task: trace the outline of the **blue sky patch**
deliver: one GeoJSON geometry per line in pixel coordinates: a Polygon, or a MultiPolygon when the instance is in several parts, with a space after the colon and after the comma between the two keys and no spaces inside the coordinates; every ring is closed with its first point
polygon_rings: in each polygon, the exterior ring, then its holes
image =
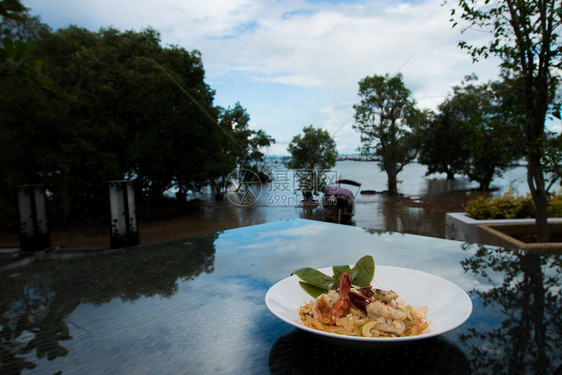
{"type": "Polygon", "coordinates": [[[288,12],[283,13],[282,18],[285,19],[290,19],[294,17],[294,16],[298,16],[302,15],[309,16],[314,14],[318,12],[317,11],[310,9],[297,9],[299,10],[295,10],[288,12]]]}

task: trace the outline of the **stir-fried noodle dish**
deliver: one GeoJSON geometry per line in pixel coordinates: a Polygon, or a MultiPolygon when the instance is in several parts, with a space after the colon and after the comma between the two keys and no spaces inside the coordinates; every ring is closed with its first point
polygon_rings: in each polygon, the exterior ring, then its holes
{"type": "Polygon", "coordinates": [[[345,335],[369,337],[394,337],[413,336],[421,334],[430,324],[426,319],[427,313],[427,307],[419,307],[407,305],[399,299],[396,292],[376,289],[369,285],[359,288],[353,287],[351,278],[348,273],[343,273],[339,290],[331,290],[327,294],[323,294],[300,308],[299,312],[300,318],[305,326],[323,331],[345,335]]]}

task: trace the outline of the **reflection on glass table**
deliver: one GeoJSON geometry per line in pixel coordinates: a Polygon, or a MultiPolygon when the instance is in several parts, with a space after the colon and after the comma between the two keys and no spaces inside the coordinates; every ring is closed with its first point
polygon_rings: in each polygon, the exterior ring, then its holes
{"type": "MultiPolygon", "coordinates": [[[[191,374],[273,374],[328,373],[375,369],[393,373],[417,373],[502,374],[553,374],[562,364],[562,304],[560,292],[562,263],[559,255],[521,252],[434,238],[378,231],[309,220],[295,220],[253,226],[187,239],[110,251],[89,256],[47,261],[0,272],[0,373],[5,374],[191,374]],[[460,327],[441,336],[392,349],[363,352],[324,342],[279,320],[266,309],[264,297],[270,287],[302,266],[319,268],[340,264],[353,264],[365,254],[373,255],[376,264],[416,269],[448,279],[469,293],[474,307],[471,317],[460,327]]],[[[433,296],[439,299],[439,290],[434,290],[433,296]]],[[[391,290],[393,285],[380,285],[391,290]]]]}

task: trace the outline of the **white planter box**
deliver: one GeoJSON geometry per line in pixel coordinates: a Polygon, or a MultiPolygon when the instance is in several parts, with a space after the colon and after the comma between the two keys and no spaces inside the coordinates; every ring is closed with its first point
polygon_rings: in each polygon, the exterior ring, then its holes
{"type": "MultiPolygon", "coordinates": [[[[512,224],[535,223],[535,219],[508,219],[486,220],[476,220],[469,217],[463,212],[461,213],[446,213],[446,238],[450,239],[463,241],[471,243],[480,243],[477,228],[479,225],[500,224],[512,224]]],[[[562,223],[562,218],[548,219],[548,223],[562,223]]]]}

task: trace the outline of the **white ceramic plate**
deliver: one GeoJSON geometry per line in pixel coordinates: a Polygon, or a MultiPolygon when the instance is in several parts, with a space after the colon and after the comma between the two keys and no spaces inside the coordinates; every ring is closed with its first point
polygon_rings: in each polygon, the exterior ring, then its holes
{"type": "MultiPolygon", "coordinates": [[[[470,317],[472,310],[472,303],[470,297],[456,284],[437,276],[417,270],[388,266],[376,265],[375,276],[372,285],[377,288],[396,291],[401,299],[407,304],[415,306],[428,306],[428,312],[427,319],[432,323],[421,335],[408,337],[384,338],[375,338],[340,335],[321,331],[305,327],[300,320],[298,313],[298,308],[313,299],[303,290],[299,284],[300,279],[296,276],[289,277],[278,282],[269,289],[265,297],[266,305],[273,314],[283,321],[295,327],[318,335],[329,340],[334,339],[342,342],[353,341],[357,343],[374,343],[385,345],[404,343],[436,336],[452,330],[463,324],[470,317]]],[[[325,274],[332,275],[332,267],[318,269],[325,274]]]]}

